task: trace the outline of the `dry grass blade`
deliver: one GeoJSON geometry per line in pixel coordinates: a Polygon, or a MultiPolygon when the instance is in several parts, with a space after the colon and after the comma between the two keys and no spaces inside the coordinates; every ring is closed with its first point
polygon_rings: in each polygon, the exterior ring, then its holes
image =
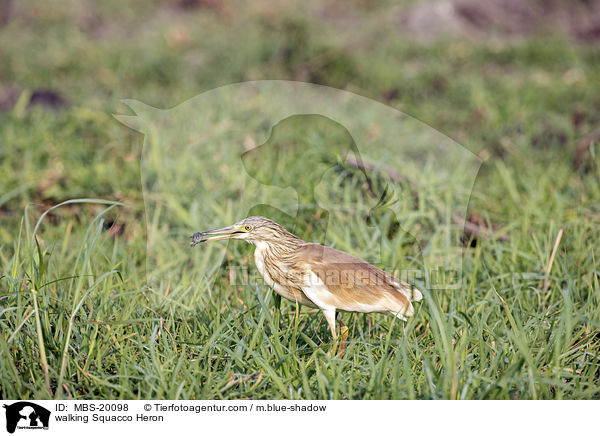
{"type": "MultiPolygon", "coordinates": [[[[543,292],[547,291],[549,284],[548,279],[554,262],[555,256],[562,238],[563,233],[563,229],[560,229],[556,238],[552,253],[546,269],[545,274],[543,281],[543,292]]],[[[542,283],[541,280],[537,287],[541,287],[542,283]]]]}

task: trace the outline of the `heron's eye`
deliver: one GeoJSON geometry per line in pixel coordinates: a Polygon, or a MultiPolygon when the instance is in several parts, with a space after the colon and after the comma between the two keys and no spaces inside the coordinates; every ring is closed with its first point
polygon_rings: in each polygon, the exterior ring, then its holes
{"type": "Polygon", "coordinates": [[[244,229],[249,232],[250,231],[252,230],[252,226],[250,225],[245,225],[244,229]]]}

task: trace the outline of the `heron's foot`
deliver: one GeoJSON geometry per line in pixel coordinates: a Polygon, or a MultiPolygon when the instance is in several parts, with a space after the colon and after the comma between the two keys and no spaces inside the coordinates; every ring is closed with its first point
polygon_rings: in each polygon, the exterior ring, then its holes
{"type": "Polygon", "coordinates": [[[343,354],[346,347],[349,334],[349,330],[347,326],[343,325],[340,328],[340,335],[337,342],[338,346],[338,351],[337,356],[341,358],[343,354]]]}
{"type": "Polygon", "coordinates": [[[333,343],[330,349],[327,354],[328,357],[341,357],[343,356],[349,334],[349,330],[347,326],[341,324],[340,329],[340,335],[336,334],[333,338],[333,343]]]}
{"type": "Polygon", "coordinates": [[[341,343],[344,344],[347,342],[349,334],[349,329],[346,325],[342,325],[340,329],[341,330],[340,333],[341,343]]]}

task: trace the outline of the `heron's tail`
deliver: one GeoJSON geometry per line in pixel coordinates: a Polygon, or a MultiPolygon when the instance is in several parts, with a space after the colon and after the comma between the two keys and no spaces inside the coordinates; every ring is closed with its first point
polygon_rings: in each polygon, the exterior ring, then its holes
{"type": "Polygon", "coordinates": [[[417,302],[422,300],[423,296],[422,292],[418,288],[400,280],[399,282],[393,282],[394,287],[401,293],[408,298],[409,302],[413,301],[417,302]]]}
{"type": "Polygon", "coordinates": [[[422,300],[423,296],[422,292],[415,287],[403,281],[393,282],[393,284],[395,289],[406,298],[405,302],[403,305],[403,310],[393,314],[398,318],[406,321],[408,317],[414,315],[414,307],[411,302],[417,302],[422,300]]]}

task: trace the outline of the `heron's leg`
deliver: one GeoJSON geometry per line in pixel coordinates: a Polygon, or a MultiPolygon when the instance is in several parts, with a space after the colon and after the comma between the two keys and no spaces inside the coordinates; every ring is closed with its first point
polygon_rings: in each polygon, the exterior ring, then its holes
{"type": "Polygon", "coordinates": [[[337,312],[336,318],[338,322],[340,325],[340,333],[342,337],[342,342],[346,341],[348,337],[349,331],[348,327],[344,324],[341,318],[341,313],[337,312]]]}
{"type": "Polygon", "coordinates": [[[344,354],[344,351],[346,347],[346,343],[348,338],[349,333],[349,329],[348,328],[343,322],[341,318],[341,314],[338,312],[336,318],[340,325],[340,340],[339,347],[337,350],[337,356],[340,357],[344,354]]]}
{"type": "Polygon", "coordinates": [[[338,337],[336,333],[335,325],[336,311],[334,307],[329,309],[321,309],[329,325],[333,338],[333,344],[331,345],[331,349],[327,352],[327,356],[331,358],[337,354],[337,339],[338,337]]]}
{"type": "Polygon", "coordinates": [[[326,309],[321,309],[329,325],[334,340],[338,338],[337,337],[335,326],[335,322],[336,312],[335,308],[330,308],[326,309]]]}

